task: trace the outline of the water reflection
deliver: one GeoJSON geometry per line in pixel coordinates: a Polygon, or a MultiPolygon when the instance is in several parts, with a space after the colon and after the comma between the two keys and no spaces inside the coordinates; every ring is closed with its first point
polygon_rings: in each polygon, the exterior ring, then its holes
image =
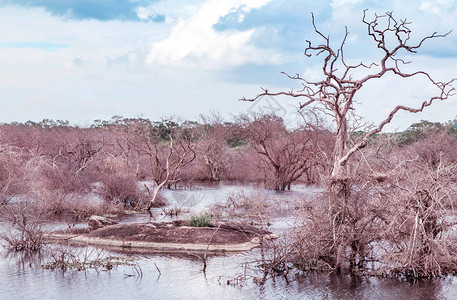
{"type": "Polygon", "coordinates": [[[241,263],[251,259],[254,253],[243,253],[224,256],[214,256],[209,258],[206,274],[202,272],[202,264],[200,260],[182,256],[160,255],[149,255],[135,256],[144,276],[125,276],[133,273],[132,266],[120,266],[110,270],[100,270],[89,269],[85,271],[63,270],[46,270],[41,268],[48,258],[44,253],[21,254],[1,254],[0,271],[0,299],[36,299],[40,298],[71,299],[91,298],[102,299],[136,298],[179,299],[328,299],[451,299],[457,292],[457,282],[453,277],[437,280],[423,280],[415,284],[388,279],[369,278],[351,274],[342,274],[314,273],[289,275],[287,282],[282,276],[269,280],[264,285],[256,285],[251,279],[239,285],[227,284],[227,279],[236,277],[244,272],[241,263]]]}
{"type": "MultiPolygon", "coordinates": [[[[135,258],[141,268],[143,276],[128,276],[135,273],[133,266],[121,265],[109,270],[102,268],[82,271],[68,270],[48,270],[40,267],[50,260],[49,251],[30,253],[12,253],[0,252],[0,299],[161,299],[451,299],[457,295],[457,283],[454,277],[436,280],[423,280],[415,284],[388,279],[363,277],[353,274],[331,274],[327,273],[289,274],[287,281],[283,276],[271,279],[262,285],[255,284],[252,280],[236,281],[239,276],[254,271],[245,269],[243,263],[257,259],[260,250],[256,249],[250,252],[208,257],[206,272],[202,272],[202,261],[194,257],[178,255],[149,255],[134,253],[121,253],[106,251],[105,255],[124,255],[135,258]]],[[[224,201],[227,194],[241,189],[254,190],[255,186],[244,187],[235,185],[218,184],[190,190],[166,191],[166,197],[172,199],[200,199],[198,203],[192,203],[189,208],[191,212],[197,212],[218,201],[224,201]]],[[[299,187],[295,191],[282,193],[267,192],[273,197],[278,197],[279,202],[292,196],[303,197],[311,197],[316,190],[299,187]]],[[[286,217],[276,219],[270,229],[277,232],[291,225],[286,217]]],[[[139,214],[127,217],[124,221],[143,221],[148,219],[148,214],[139,214]]]]}

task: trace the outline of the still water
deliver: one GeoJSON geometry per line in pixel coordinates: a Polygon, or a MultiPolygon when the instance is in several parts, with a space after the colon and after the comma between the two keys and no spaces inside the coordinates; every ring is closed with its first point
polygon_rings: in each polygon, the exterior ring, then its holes
{"type": "MultiPolygon", "coordinates": [[[[457,299],[457,279],[451,276],[440,280],[424,280],[415,284],[389,279],[369,278],[352,275],[339,275],[324,273],[312,273],[305,276],[289,274],[287,282],[283,277],[269,280],[263,285],[256,284],[249,275],[256,275],[255,271],[246,268],[244,263],[258,258],[259,250],[255,249],[251,252],[209,257],[206,272],[202,271],[203,265],[200,259],[192,257],[150,254],[116,253],[105,250],[91,250],[103,255],[122,255],[134,258],[134,262],[141,268],[142,276],[138,275],[138,267],[121,265],[109,270],[103,268],[80,271],[55,269],[55,270],[41,268],[51,258],[46,253],[29,255],[0,252],[0,299],[457,299]],[[248,274],[247,280],[239,281],[243,274],[248,274]]],[[[203,211],[210,205],[216,203],[223,203],[230,194],[242,191],[252,191],[255,187],[243,187],[231,185],[202,186],[198,189],[166,191],[165,196],[173,203],[187,208],[187,214],[203,211]]],[[[269,192],[269,196],[281,201],[286,199],[310,197],[319,190],[305,187],[298,187],[293,191],[280,194],[269,192]]],[[[271,230],[279,233],[286,227],[292,225],[287,218],[279,217],[273,219],[271,230]]],[[[145,221],[148,217],[144,215],[131,216],[125,221],[145,221]]],[[[157,219],[167,219],[156,210],[157,219]]]]}

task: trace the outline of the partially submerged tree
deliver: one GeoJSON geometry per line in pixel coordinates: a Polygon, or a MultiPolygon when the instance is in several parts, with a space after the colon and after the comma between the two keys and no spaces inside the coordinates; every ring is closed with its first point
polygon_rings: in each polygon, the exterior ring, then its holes
{"type": "MultiPolygon", "coordinates": [[[[333,47],[330,42],[330,37],[324,35],[316,26],[312,15],[314,30],[324,40],[322,44],[316,45],[307,40],[305,55],[309,57],[313,55],[323,57],[322,66],[322,80],[312,81],[302,77],[298,74],[293,76],[286,74],[289,78],[301,83],[302,88],[298,90],[271,92],[266,89],[254,98],[241,100],[254,101],[266,95],[273,96],[283,95],[305,100],[299,104],[300,109],[317,109],[331,117],[335,127],[335,141],[326,191],[328,203],[325,209],[319,212],[317,222],[324,222],[323,227],[312,230],[315,234],[319,229],[324,236],[308,236],[311,240],[302,240],[312,246],[314,241],[321,242],[329,238],[327,243],[318,249],[316,257],[307,257],[322,260],[332,268],[338,270],[347,266],[351,268],[362,265],[368,257],[366,249],[376,238],[367,236],[374,231],[365,232],[367,227],[363,224],[386,224],[378,213],[376,206],[366,201],[374,194],[368,190],[374,185],[366,185],[368,191],[362,194],[361,189],[373,176],[355,180],[354,173],[355,168],[351,169],[351,161],[359,151],[367,146],[371,137],[381,132],[386,125],[390,123],[395,115],[401,111],[419,113],[436,101],[445,100],[454,95],[453,79],[444,82],[433,79],[429,73],[424,71],[407,72],[402,69],[408,62],[401,58],[402,54],[414,54],[426,42],[432,39],[445,37],[450,33],[442,34],[434,33],[424,37],[413,45],[411,36],[410,23],[405,20],[396,20],[391,12],[381,15],[376,15],[370,20],[365,10],[362,21],[367,27],[369,36],[383,53],[378,62],[350,64],[345,60],[344,49],[348,35],[347,28],[342,43],[337,47],[333,47]],[[403,79],[424,79],[435,88],[435,94],[425,99],[415,107],[399,105],[392,109],[380,123],[363,130],[357,135],[351,135],[351,123],[358,120],[355,113],[355,100],[361,89],[368,83],[389,75],[403,79]]],[[[384,174],[374,174],[376,179],[382,181],[384,174]]],[[[312,220],[305,225],[311,227],[317,224],[312,220]]],[[[368,164],[367,169],[376,173],[368,164]]]]}
{"type": "Polygon", "coordinates": [[[274,115],[250,116],[241,116],[241,120],[244,124],[246,138],[257,154],[258,159],[254,160],[257,170],[263,175],[265,183],[271,188],[277,190],[283,190],[290,189],[291,184],[304,175],[311,181],[311,170],[319,164],[319,155],[320,151],[318,146],[320,134],[319,131],[315,131],[303,125],[295,129],[287,129],[282,119],[274,115]]]}
{"type": "Polygon", "coordinates": [[[166,120],[153,124],[149,120],[143,119],[132,119],[125,125],[127,144],[142,156],[147,158],[149,170],[152,180],[157,184],[146,209],[149,210],[153,206],[159,191],[165,186],[169,188],[174,184],[177,184],[181,179],[181,169],[196,159],[196,138],[192,129],[177,123],[171,120],[166,120]]]}
{"type": "Polygon", "coordinates": [[[212,113],[212,115],[201,115],[202,125],[198,126],[198,133],[200,140],[198,149],[199,151],[198,155],[204,167],[203,174],[199,177],[202,179],[208,179],[211,181],[220,181],[227,167],[227,150],[228,148],[227,139],[229,135],[229,129],[227,125],[226,127],[221,116],[216,113],[212,113]]]}

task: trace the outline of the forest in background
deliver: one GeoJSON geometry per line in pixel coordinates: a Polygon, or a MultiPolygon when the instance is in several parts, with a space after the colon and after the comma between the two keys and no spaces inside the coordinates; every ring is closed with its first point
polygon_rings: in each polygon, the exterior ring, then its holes
{"type": "MultiPolygon", "coordinates": [[[[96,121],[88,128],[73,126],[66,121],[44,120],[38,123],[33,122],[4,124],[0,125],[1,157],[0,197],[3,203],[16,196],[27,196],[35,199],[73,197],[96,192],[103,200],[135,206],[146,200],[147,196],[139,181],[153,181],[158,185],[165,180],[168,171],[165,187],[188,186],[197,181],[230,181],[262,183],[267,189],[286,190],[295,182],[320,185],[322,179],[329,174],[331,166],[328,158],[334,146],[334,134],[327,128],[322,127],[318,121],[302,123],[292,129],[286,127],[282,119],[273,115],[255,116],[241,115],[228,122],[216,115],[202,117],[202,121],[178,121],[172,118],[156,121],[116,117],[106,121],[96,121]]],[[[401,155],[409,155],[412,160],[417,155],[422,158],[424,163],[435,165],[443,158],[455,159],[456,120],[444,124],[425,121],[413,124],[403,132],[378,134],[369,147],[379,147],[378,151],[391,155],[390,161],[401,155]]],[[[352,139],[356,140],[363,132],[352,132],[352,139]]]]}

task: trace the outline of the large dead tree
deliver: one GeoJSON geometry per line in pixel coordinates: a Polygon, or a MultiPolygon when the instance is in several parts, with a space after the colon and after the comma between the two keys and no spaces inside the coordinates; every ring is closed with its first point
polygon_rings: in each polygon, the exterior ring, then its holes
{"type": "Polygon", "coordinates": [[[308,227],[316,226],[312,232],[322,231],[322,237],[314,235],[309,236],[311,244],[324,240],[328,240],[317,258],[327,264],[332,268],[338,270],[348,265],[353,269],[356,264],[356,256],[362,264],[366,257],[365,250],[371,243],[369,239],[363,240],[364,234],[358,230],[360,224],[376,224],[375,219],[367,219],[367,213],[360,213],[359,208],[369,208],[374,203],[368,203],[367,197],[372,191],[366,193],[362,199],[365,203],[359,201],[358,194],[364,182],[355,182],[357,174],[351,173],[350,162],[361,149],[367,146],[371,137],[382,131],[398,112],[403,111],[417,114],[438,100],[445,100],[454,95],[454,79],[444,82],[435,80],[427,71],[404,72],[404,66],[410,62],[400,57],[405,54],[414,54],[426,42],[432,39],[445,37],[450,33],[442,34],[434,33],[419,39],[417,43],[412,42],[412,33],[406,20],[396,20],[390,11],[384,15],[375,15],[370,21],[365,10],[362,21],[367,26],[368,34],[382,54],[379,60],[368,64],[363,62],[351,65],[345,60],[344,49],[348,35],[347,27],[341,43],[336,48],[331,43],[330,38],[318,30],[312,17],[312,23],[315,31],[324,42],[316,45],[308,40],[304,54],[309,57],[314,56],[322,57],[322,79],[317,81],[308,80],[298,74],[293,76],[285,74],[289,78],[300,82],[303,87],[299,90],[272,92],[266,89],[253,99],[240,99],[246,101],[254,101],[266,95],[273,96],[283,95],[301,99],[300,109],[311,109],[318,110],[332,118],[335,126],[335,141],[326,191],[328,205],[320,211],[319,220],[306,223],[308,227]],[[380,123],[362,131],[356,139],[352,132],[351,124],[358,120],[354,105],[359,91],[368,83],[387,76],[392,76],[401,79],[424,79],[435,88],[435,95],[425,99],[415,107],[399,105],[392,109],[380,123]]]}
{"type": "Polygon", "coordinates": [[[299,104],[300,109],[315,107],[332,117],[336,126],[336,140],[332,159],[333,166],[330,176],[332,181],[340,181],[345,179],[347,175],[345,168],[351,156],[360,149],[366,146],[370,137],[380,132],[393,118],[400,111],[407,111],[413,113],[422,112],[424,108],[439,100],[444,100],[453,95],[454,88],[452,85],[455,79],[446,82],[436,81],[426,72],[421,70],[410,73],[402,71],[402,67],[409,62],[399,57],[403,54],[414,53],[427,41],[431,39],[445,37],[450,33],[442,34],[434,33],[423,38],[416,44],[411,44],[411,31],[409,27],[410,23],[405,20],[396,20],[391,12],[381,15],[375,15],[372,20],[368,20],[365,9],[363,16],[363,22],[367,27],[369,36],[383,53],[379,61],[368,64],[362,62],[352,65],[345,62],[344,49],[348,35],[347,27],[343,40],[338,48],[331,47],[330,37],[325,36],[316,26],[312,15],[312,22],[315,31],[323,40],[322,44],[316,45],[307,40],[307,45],[304,54],[309,57],[314,55],[323,57],[322,69],[323,79],[319,81],[310,81],[297,74],[293,76],[283,73],[291,79],[299,81],[303,87],[299,90],[272,92],[262,88],[263,92],[251,99],[240,99],[246,101],[254,101],[266,95],[275,96],[284,95],[305,100],[299,104]],[[436,87],[436,94],[415,107],[400,105],[396,106],[387,116],[384,120],[367,131],[354,144],[349,144],[349,122],[354,112],[354,98],[366,83],[381,78],[388,74],[392,74],[401,78],[422,77],[428,80],[430,84],[436,87]],[[371,74],[365,74],[371,70],[371,74]]]}

